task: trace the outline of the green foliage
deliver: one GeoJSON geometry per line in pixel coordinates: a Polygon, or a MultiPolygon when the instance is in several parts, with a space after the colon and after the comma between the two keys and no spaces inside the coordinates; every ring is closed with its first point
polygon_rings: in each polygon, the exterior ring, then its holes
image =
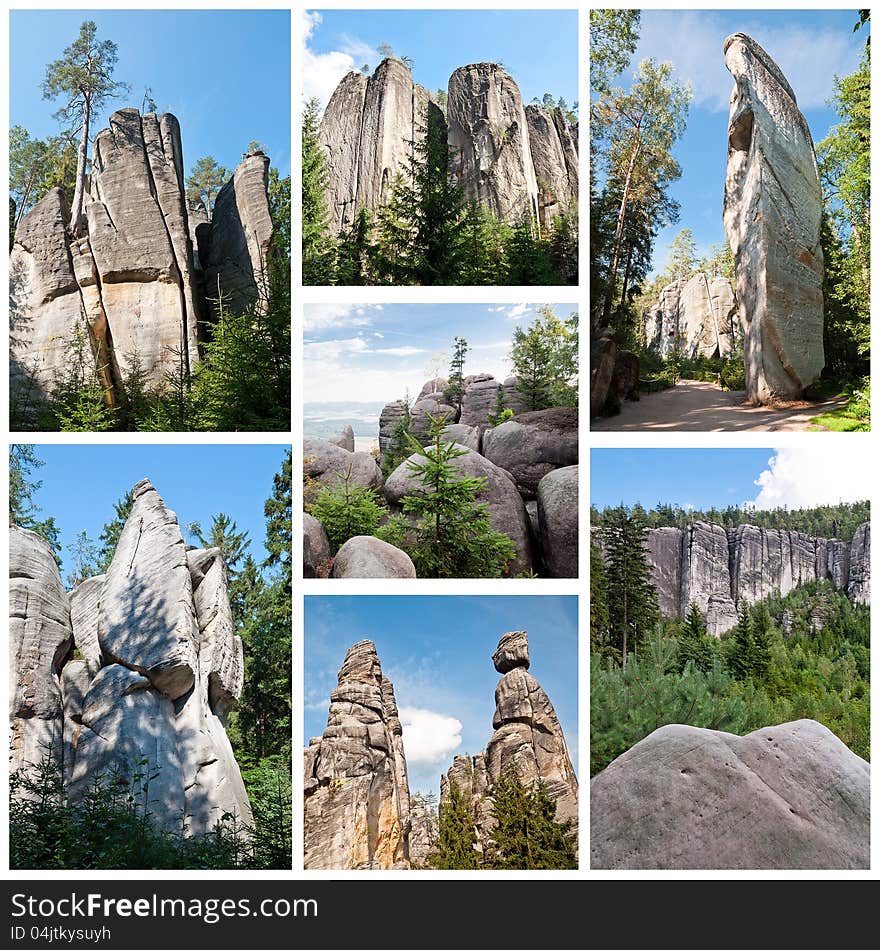
{"type": "Polygon", "coordinates": [[[48,541],[58,560],[60,555],[59,538],[59,530],[53,517],[43,518],[38,517],[42,509],[33,501],[42,484],[33,478],[34,471],[46,464],[37,456],[35,447],[30,444],[10,444],[9,449],[9,523],[35,532],[48,541]]]}
{"type": "Polygon", "coordinates": [[[638,44],[640,17],[640,10],[602,10],[590,9],[590,84],[592,92],[601,94],[610,90],[612,80],[625,70],[638,44]]]}
{"type": "Polygon", "coordinates": [[[430,864],[438,868],[454,870],[467,870],[479,868],[479,853],[475,850],[476,836],[473,817],[470,810],[470,801],[464,797],[455,782],[450,782],[447,800],[442,803],[439,810],[439,830],[437,851],[430,859],[430,864]]]}
{"type": "Polygon", "coordinates": [[[858,386],[850,384],[843,390],[848,396],[848,402],[840,408],[822,414],[811,419],[811,424],[828,430],[844,432],[855,431],[870,431],[870,377],[865,377],[858,386]]]}
{"type": "Polygon", "coordinates": [[[319,114],[319,104],[317,99],[311,99],[304,108],[302,123],[302,262],[303,284],[314,285],[332,282],[334,265],[325,198],[327,183],[327,172],[323,153],[318,142],[319,114]]]}
{"type": "Polygon", "coordinates": [[[186,181],[186,197],[190,202],[203,204],[210,219],[213,215],[214,204],[218,193],[231,175],[228,169],[218,164],[215,158],[209,155],[199,158],[192,167],[186,181]]]}
{"type": "Polygon", "coordinates": [[[114,517],[104,525],[98,539],[100,546],[98,554],[96,573],[103,574],[108,570],[124,527],[132,508],[134,501],[132,490],[127,490],[121,499],[114,503],[114,517]]]}
{"type": "Polygon", "coordinates": [[[382,457],[382,472],[386,479],[410,454],[410,434],[411,420],[409,400],[408,398],[404,400],[404,412],[400,419],[394,424],[391,437],[382,457]]]}
{"type": "Polygon", "coordinates": [[[336,484],[320,488],[309,508],[311,514],[321,522],[327,534],[331,549],[331,554],[335,555],[341,545],[352,537],[364,535],[374,535],[378,529],[384,510],[376,501],[376,493],[371,489],[352,483],[352,473],[350,465],[348,470],[339,473],[336,484]]]}
{"type": "Polygon", "coordinates": [[[79,531],[74,540],[66,549],[69,553],[72,566],[66,580],[67,586],[72,589],[86,579],[100,573],[99,561],[100,549],[97,543],[88,537],[86,531],[79,531]]]}
{"type": "MultiPolygon", "coordinates": [[[[655,508],[647,511],[639,503],[626,510],[641,518],[649,528],[664,527],[685,528],[694,521],[703,521],[721,525],[728,531],[745,523],[765,528],[799,531],[815,537],[851,540],[858,527],[870,520],[870,502],[860,501],[798,509],[779,508],[759,510],[746,506],[729,505],[723,509],[684,509],[677,505],[659,503],[655,508]]],[[[599,509],[591,505],[590,521],[593,527],[602,527],[610,517],[614,521],[618,516],[618,508],[599,509]]]]}
{"type": "Polygon", "coordinates": [[[445,395],[452,405],[457,406],[460,410],[465,387],[464,369],[466,356],[469,348],[466,338],[455,336],[453,346],[453,354],[450,363],[447,387],[445,391],[445,395]]]}
{"type": "Polygon", "coordinates": [[[18,125],[10,128],[9,161],[9,189],[11,198],[15,201],[15,213],[11,223],[14,231],[23,216],[54,187],[60,188],[68,205],[72,199],[75,185],[76,165],[76,146],[63,136],[48,137],[44,139],[32,139],[26,129],[18,125]]]}
{"type": "Polygon", "coordinates": [[[666,274],[673,280],[690,277],[695,270],[698,262],[697,253],[697,245],[690,228],[684,228],[674,237],[669,246],[669,253],[666,266],[666,274]]]}
{"type": "Polygon", "coordinates": [[[421,481],[421,487],[403,498],[403,511],[415,517],[414,540],[407,550],[420,577],[499,577],[505,575],[516,553],[513,542],[505,535],[492,529],[487,505],[475,501],[478,493],[486,487],[486,480],[465,475],[452,461],[468,453],[452,443],[444,441],[441,434],[446,420],[439,415],[430,419],[430,445],[424,448],[415,438],[410,438],[411,450],[422,458],[408,463],[408,469],[421,481]]]}
{"type": "Polygon", "coordinates": [[[578,348],[578,312],[573,312],[566,320],[560,320],[550,305],[538,307],[539,316],[525,330],[518,326],[514,330],[510,355],[517,381],[517,388],[528,410],[539,410],[557,406],[577,406],[578,348]]]}
{"type": "Polygon", "coordinates": [[[508,408],[506,404],[505,389],[503,385],[499,385],[497,392],[495,405],[492,412],[488,415],[488,421],[491,426],[495,427],[512,418],[514,414],[512,409],[508,408]]]}

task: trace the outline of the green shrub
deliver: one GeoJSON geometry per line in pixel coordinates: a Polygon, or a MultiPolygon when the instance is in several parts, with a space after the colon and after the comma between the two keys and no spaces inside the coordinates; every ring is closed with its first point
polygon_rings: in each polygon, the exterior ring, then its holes
{"type": "Polygon", "coordinates": [[[377,502],[375,491],[352,483],[352,471],[350,465],[348,470],[340,473],[336,485],[320,487],[310,505],[310,513],[321,522],[327,533],[333,555],[350,538],[361,535],[374,535],[380,523],[384,510],[377,502]]]}

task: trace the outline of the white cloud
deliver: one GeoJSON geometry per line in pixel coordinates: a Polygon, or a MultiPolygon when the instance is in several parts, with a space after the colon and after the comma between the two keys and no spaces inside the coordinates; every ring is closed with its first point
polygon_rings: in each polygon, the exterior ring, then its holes
{"type": "Polygon", "coordinates": [[[768,466],[755,481],[760,490],[752,502],[759,511],[785,505],[793,509],[870,499],[871,485],[877,476],[870,465],[866,464],[862,445],[842,444],[864,441],[858,437],[840,438],[832,436],[822,440],[836,444],[805,448],[778,448],[769,460],[768,466]]]}
{"type": "MultiPolygon", "coordinates": [[[[673,61],[679,80],[689,80],[693,85],[694,104],[718,112],[727,112],[733,80],[724,63],[723,43],[728,32],[717,15],[700,11],[644,11],[640,39],[633,61],[634,65],[646,58],[673,61]]],[[[821,108],[833,93],[833,76],[850,74],[857,66],[860,44],[865,41],[843,31],[811,28],[790,24],[768,25],[745,11],[738,29],[754,38],[778,64],[794,90],[801,109],[821,108]]]]}
{"type": "Polygon", "coordinates": [[[354,337],[344,339],[310,342],[304,344],[304,354],[306,359],[315,360],[337,360],[344,355],[367,352],[369,348],[369,343],[361,337],[354,337]]]}
{"type": "Polygon", "coordinates": [[[521,303],[515,305],[506,311],[506,318],[513,320],[521,319],[530,309],[529,304],[521,303]]]}
{"type": "Polygon", "coordinates": [[[322,20],[320,12],[302,11],[302,39],[301,56],[303,83],[303,100],[318,99],[321,109],[325,108],[337,85],[348,72],[358,69],[366,62],[372,69],[378,63],[381,57],[375,49],[355,38],[347,36],[342,36],[341,49],[320,53],[316,53],[308,44],[322,20]]]}
{"type": "Polygon", "coordinates": [[[446,762],[462,742],[462,724],[458,719],[430,710],[413,707],[402,707],[399,711],[407,761],[415,765],[446,762]]]}
{"type": "Polygon", "coordinates": [[[400,346],[402,347],[380,348],[374,350],[375,353],[384,355],[405,357],[422,353],[427,352],[425,349],[411,346],[400,346]]]}
{"type": "Polygon", "coordinates": [[[353,304],[307,304],[304,308],[304,328],[306,333],[313,332],[334,327],[355,326],[370,326],[373,322],[371,311],[382,309],[378,307],[365,307],[353,304]]]}

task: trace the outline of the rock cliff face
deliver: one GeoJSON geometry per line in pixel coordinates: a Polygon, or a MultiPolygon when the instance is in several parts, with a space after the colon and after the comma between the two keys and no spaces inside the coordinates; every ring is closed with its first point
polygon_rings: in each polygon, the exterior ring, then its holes
{"type": "Polygon", "coordinates": [[[530,662],[527,632],[517,631],[503,635],[493,658],[493,664],[502,677],[495,691],[496,710],[493,719],[493,733],[485,753],[472,757],[458,755],[441,783],[441,805],[448,799],[450,784],[455,784],[465,799],[469,800],[480,849],[490,848],[495,821],[492,811],[492,787],[507,770],[512,770],[527,787],[542,781],[556,804],[556,819],[561,822],[571,820],[576,830],[578,819],[578,783],[568,753],[563,733],[554,709],[547,695],[529,671],[530,662]]]}
{"type": "Polygon", "coordinates": [[[591,780],[591,867],[606,869],[851,869],[869,867],[870,766],[817,721],[801,720],[758,730],[744,737],[682,725],[669,725],[657,730],[619,757],[591,780]]]}
{"type": "Polygon", "coordinates": [[[34,533],[11,527],[10,583],[13,768],[30,766],[48,753],[67,776],[71,801],[83,795],[100,775],[130,776],[137,760],[146,759],[148,771],[157,773],[149,786],[149,808],[162,826],[177,831],[182,819],[189,834],[209,831],[227,811],[249,825],[252,819],[248,798],[224,725],[243,687],[242,644],[233,633],[225,564],[219,549],[186,549],[176,518],[146,479],[133,487],[134,503],[107,574],[87,580],[66,595],[50,547],[34,533]]]}
{"type": "Polygon", "coordinates": [[[204,293],[216,298],[218,286],[236,305],[255,301],[263,283],[272,229],[266,190],[267,158],[249,155],[220,193],[213,222],[208,224],[203,212],[191,211],[186,200],[180,128],[174,115],[139,114],[134,108],[113,112],[107,128],[96,135],[92,168],[84,199],[81,237],[73,240],[68,233],[68,210],[58,189],[49,192],[21,219],[10,258],[11,377],[13,390],[34,399],[47,396],[71,360],[70,350],[79,334],[86,351],[94,355],[110,400],[118,397],[135,353],[150,385],[162,384],[166,372],[192,367],[198,360],[199,322],[206,316],[204,293]]]}
{"type": "Polygon", "coordinates": [[[798,397],[818,377],[824,365],[823,336],[823,256],[819,238],[822,207],[822,197],[814,147],[808,125],[797,106],[795,93],[776,64],[761,46],[743,33],[729,36],[724,44],[725,63],[736,81],[731,97],[728,133],[728,158],[724,202],[724,225],[736,262],[738,300],[743,328],[747,393],[752,400],[762,403],[798,397]]]}
{"type": "Polygon", "coordinates": [[[688,277],[673,281],[661,290],[658,302],[645,313],[646,339],[648,346],[664,357],[677,352],[692,358],[699,356],[729,356],[737,339],[737,307],[730,281],[726,278],[718,276],[710,278],[701,272],[688,277]]]}
{"type": "Polygon", "coordinates": [[[328,172],[327,204],[333,233],[350,226],[360,208],[375,211],[386,203],[396,174],[408,175],[414,142],[422,141],[428,120],[443,132],[453,153],[453,170],[467,195],[484,204],[499,219],[515,223],[527,215],[543,227],[576,204],[578,193],[577,133],[560,112],[535,106],[524,107],[516,82],[498,65],[486,62],[457,68],[449,80],[446,117],[424,89],[414,82],[408,66],[396,58],[387,58],[369,77],[353,72],[344,77],[331,98],[320,124],[319,141],[325,153],[328,172]]]}
{"type": "Polygon", "coordinates": [[[696,521],[684,531],[676,528],[648,529],[645,545],[662,615],[669,617],[684,617],[691,603],[695,603],[706,618],[708,632],[719,637],[736,623],[738,605],[758,602],[776,593],[784,595],[796,587],[811,581],[828,579],[855,602],[869,603],[870,565],[870,526],[867,522],[857,530],[851,542],[811,537],[799,532],[742,525],[729,532],[719,525],[696,521]]]}
{"type": "Polygon", "coordinates": [[[351,647],[340,670],[337,688],[333,691],[327,725],[321,738],[312,739],[304,755],[304,865],[306,869],[402,869],[409,868],[410,798],[400,722],[392,685],[383,674],[374,644],[366,639],[351,647]]]}

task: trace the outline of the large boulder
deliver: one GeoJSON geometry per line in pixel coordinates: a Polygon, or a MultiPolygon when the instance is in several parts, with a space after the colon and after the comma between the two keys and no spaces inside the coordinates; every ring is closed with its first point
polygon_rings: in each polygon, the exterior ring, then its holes
{"type": "Polygon", "coordinates": [[[724,201],[724,225],[736,263],[737,295],[744,335],[746,387],[749,399],[758,403],[797,398],[817,379],[824,365],[823,334],[824,317],[822,288],[824,268],[820,236],[823,202],[815,152],[809,126],[797,106],[795,94],[779,67],[759,44],[743,33],[735,33],[724,40],[724,60],[735,81],[728,126],[728,157],[724,201]]]}
{"type": "Polygon", "coordinates": [[[761,729],[744,737],[682,725],[669,725],[658,729],[615,760],[591,781],[591,868],[619,870],[646,869],[858,869],[870,866],[870,765],[852,752],[824,726],[809,719],[761,729]]]}
{"type": "Polygon", "coordinates": [[[640,372],[640,362],[638,356],[630,351],[618,350],[615,360],[614,369],[610,388],[619,399],[632,397],[638,391],[640,372]]]}
{"type": "Polygon", "coordinates": [[[512,475],[519,491],[526,498],[536,498],[539,481],[547,474],[557,468],[578,464],[578,410],[572,408],[558,407],[534,412],[523,413],[484,433],[482,446],[485,457],[512,475]]]}
{"type": "Polygon", "coordinates": [[[502,383],[489,374],[482,373],[466,377],[459,423],[482,431],[491,426],[490,417],[495,414],[498,406],[499,390],[503,390],[503,407],[509,409],[515,414],[522,411],[526,408],[518,388],[518,381],[516,377],[509,377],[502,383]]]}
{"type": "Polygon", "coordinates": [[[537,505],[543,560],[548,574],[553,577],[577,577],[579,552],[578,536],[578,482],[579,466],[575,465],[554,470],[543,477],[538,485],[537,505]]]}
{"type": "Polygon", "coordinates": [[[402,400],[397,400],[384,406],[380,413],[378,438],[380,454],[384,455],[394,435],[394,431],[398,424],[408,418],[409,408],[406,402],[402,400]]]}
{"type": "Polygon", "coordinates": [[[458,443],[475,452],[479,453],[481,449],[482,437],[481,429],[476,426],[471,426],[460,423],[456,423],[443,427],[442,436],[443,441],[458,443]]]}
{"type": "MultiPolygon", "coordinates": [[[[487,505],[492,528],[506,535],[513,541],[516,551],[515,559],[510,566],[510,574],[528,572],[533,566],[528,518],[523,501],[510,475],[486,458],[464,446],[458,446],[466,453],[451,460],[450,464],[465,477],[477,477],[486,479],[486,487],[476,495],[477,501],[487,505]]],[[[385,497],[392,506],[401,507],[405,496],[422,491],[422,482],[418,475],[410,469],[409,465],[424,462],[424,457],[413,454],[390,475],[385,485],[385,497]]]]}
{"type": "Polygon", "coordinates": [[[303,576],[307,578],[315,578],[325,571],[325,567],[331,556],[331,550],[327,533],[320,521],[305,511],[303,517],[303,576]]]}
{"type": "Polygon", "coordinates": [[[355,536],[346,541],[339,549],[334,559],[331,576],[335,578],[416,578],[416,572],[412,560],[404,551],[378,538],[370,536],[355,536]]]}
{"type": "Polygon", "coordinates": [[[606,331],[590,339],[590,366],[591,372],[590,395],[590,416],[595,417],[601,414],[606,404],[614,372],[618,348],[611,332],[606,331]]]}
{"type": "Polygon", "coordinates": [[[337,446],[344,449],[349,452],[355,452],[355,440],[353,427],[349,424],[344,427],[339,436],[327,440],[337,446]]]}
{"type": "Polygon", "coordinates": [[[345,477],[350,477],[351,484],[378,490],[382,485],[382,474],[376,459],[370,452],[351,452],[326,440],[311,438],[305,438],[303,444],[303,471],[306,476],[323,485],[338,486],[345,477]]]}

